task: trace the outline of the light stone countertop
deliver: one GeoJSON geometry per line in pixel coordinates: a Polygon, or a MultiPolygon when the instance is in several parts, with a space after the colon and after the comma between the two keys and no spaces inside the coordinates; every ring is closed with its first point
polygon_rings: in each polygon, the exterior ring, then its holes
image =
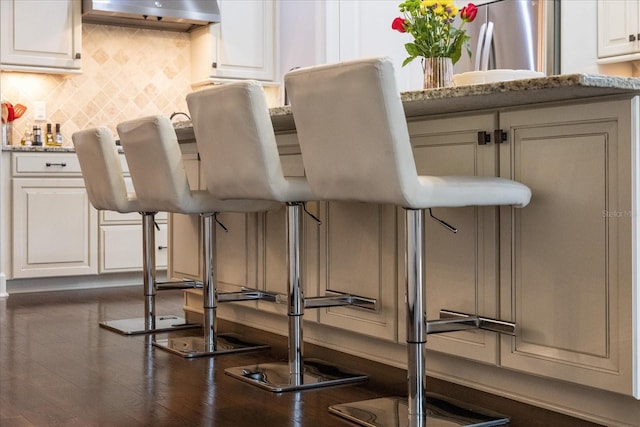
{"type": "MultiPolygon", "coordinates": [[[[633,95],[640,94],[640,78],[621,77],[589,74],[568,74],[519,80],[435,89],[411,91],[400,93],[407,118],[488,109],[496,109],[559,101],[582,100],[594,97],[625,94],[633,95]]],[[[296,131],[290,105],[270,108],[273,125],[276,132],[296,131]]],[[[190,120],[173,123],[180,142],[193,142],[195,138],[190,120]]],[[[3,146],[3,151],[28,151],[61,152],[73,151],[73,147],[35,147],[3,146]]]]}

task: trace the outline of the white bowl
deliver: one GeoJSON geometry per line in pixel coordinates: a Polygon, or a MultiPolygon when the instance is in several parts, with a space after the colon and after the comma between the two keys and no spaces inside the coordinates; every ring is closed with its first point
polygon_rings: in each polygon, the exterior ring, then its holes
{"type": "Polygon", "coordinates": [[[514,80],[544,77],[545,73],[529,70],[493,69],[495,70],[479,71],[472,71],[453,75],[454,86],[460,86],[471,85],[487,83],[509,81],[514,80]]]}

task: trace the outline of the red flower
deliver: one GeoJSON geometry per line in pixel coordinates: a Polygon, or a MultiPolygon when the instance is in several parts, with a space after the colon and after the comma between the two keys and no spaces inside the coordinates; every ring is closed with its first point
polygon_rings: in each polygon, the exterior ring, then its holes
{"type": "Polygon", "coordinates": [[[393,20],[391,27],[394,30],[404,33],[406,32],[405,25],[406,20],[400,17],[398,17],[393,20]]]}
{"type": "Polygon", "coordinates": [[[478,9],[474,4],[470,3],[467,6],[463,7],[460,13],[460,15],[461,19],[465,22],[472,22],[476,17],[478,10],[478,9]]]}

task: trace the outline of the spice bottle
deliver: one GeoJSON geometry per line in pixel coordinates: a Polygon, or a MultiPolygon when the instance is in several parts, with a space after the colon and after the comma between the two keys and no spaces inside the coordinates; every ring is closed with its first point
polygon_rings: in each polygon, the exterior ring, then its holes
{"type": "Polygon", "coordinates": [[[58,146],[62,146],[62,135],[60,131],[60,128],[61,126],[58,122],[55,126],[55,145],[58,146]]]}
{"type": "Polygon", "coordinates": [[[31,145],[38,146],[42,146],[42,135],[40,125],[34,125],[33,128],[33,144],[31,145]]]}

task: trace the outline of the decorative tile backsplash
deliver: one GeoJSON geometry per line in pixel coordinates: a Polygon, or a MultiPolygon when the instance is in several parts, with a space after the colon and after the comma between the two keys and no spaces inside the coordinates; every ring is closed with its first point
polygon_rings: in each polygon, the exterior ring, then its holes
{"type": "Polygon", "coordinates": [[[48,123],[60,123],[65,147],[72,145],[71,136],[76,131],[100,125],[108,126],[115,134],[117,122],[154,114],[169,114],[179,111],[188,112],[185,97],[192,89],[190,85],[190,43],[189,34],[185,33],[89,24],[82,24],[83,43],[82,74],[64,75],[12,72],[0,72],[0,88],[3,100],[26,105],[28,110],[23,117],[14,121],[13,130],[13,145],[18,144],[28,125],[39,124],[44,128],[45,122],[34,122],[34,101],[46,101],[48,123]]]}

